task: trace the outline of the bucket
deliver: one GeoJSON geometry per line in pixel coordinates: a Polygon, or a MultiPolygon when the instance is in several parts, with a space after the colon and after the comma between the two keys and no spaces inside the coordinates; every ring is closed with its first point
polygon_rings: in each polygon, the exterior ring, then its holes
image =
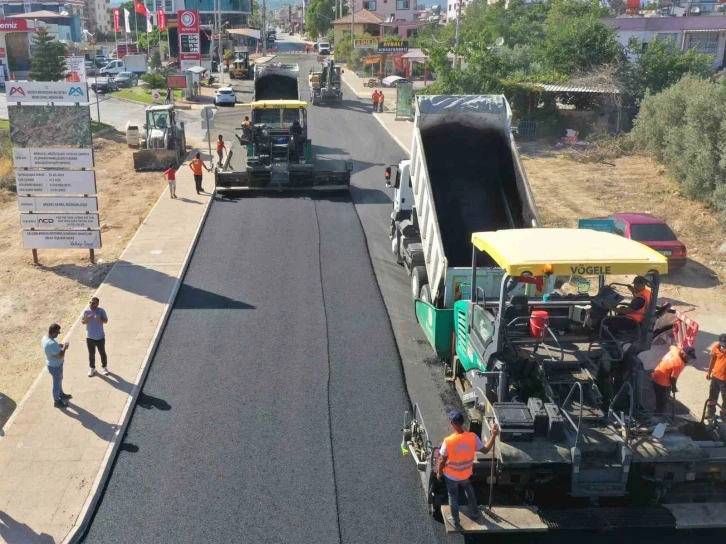
{"type": "Polygon", "coordinates": [[[547,311],[543,310],[533,310],[529,322],[530,333],[535,339],[544,340],[545,328],[548,324],[548,319],[549,315],[547,311]]]}

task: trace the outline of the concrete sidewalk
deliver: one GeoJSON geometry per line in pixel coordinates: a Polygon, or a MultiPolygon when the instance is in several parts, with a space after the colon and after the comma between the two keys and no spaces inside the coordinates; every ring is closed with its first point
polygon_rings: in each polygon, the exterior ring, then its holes
{"type": "MultiPolygon", "coordinates": [[[[152,356],[211,202],[211,194],[196,195],[190,168],[185,164],[180,167],[177,179],[177,200],[171,200],[166,189],[98,290],[97,294],[110,319],[106,327],[106,347],[111,375],[88,377],[88,355],[85,344],[85,328],[78,320],[70,330],[61,333],[71,345],[64,363],[64,392],[74,395],[66,409],[53,407],[50,376],[44,368],[5,426],[5,435],[0,441],[0,539],[7,543],[71,542],[90,519],[119,445],[152,356]]],[[[38,361],[44,360],[39,338],[28,338],[38,349],[38,361]]],[[[207,174],[205,189],[212,190],[213,179],[207,174]]]]}

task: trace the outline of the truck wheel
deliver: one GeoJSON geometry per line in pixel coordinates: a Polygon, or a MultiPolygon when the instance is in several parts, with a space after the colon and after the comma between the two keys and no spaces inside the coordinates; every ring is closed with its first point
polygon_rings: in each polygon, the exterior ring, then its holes
{"type": "Polygon", "coordinates": [[[428,284],[424,284],[421,288],[419,298],[424,301],[430,304],[431,304],[431,293],[430,288],[428,284]]]}
{"type": "Polygon", "coordinates": [[[414,299],[420,298],[421,288],[423,285],[427,284],[427,275],[425,267],[421,266],[418,266],[413,268],[411,276],[411,285],[412,295],[414,299]]]}

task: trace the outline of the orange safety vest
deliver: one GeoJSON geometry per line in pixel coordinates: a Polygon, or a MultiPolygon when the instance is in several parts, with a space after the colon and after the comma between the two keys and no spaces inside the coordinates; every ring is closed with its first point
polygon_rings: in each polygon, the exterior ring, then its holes
{"type": "Polygon", "coordinates": [[[671,377],[676,379],[680,376],[687,363],[681,358],[680,349],[676,346],[672,346],[657,366],[652,375],[652,381],[659,385],[667,387],[671,387],[671,377]]]}
{"type": "Polygon", "coordinates": [[[194,159],[191,161],[191,165],[193,170],[193,174],[196,175],[202,175],[203,161],[200,159],[194,159]]]}
{"type": "Polygon", "coordinates": [[[222,151],[224,147],[224,142],[219,140],[217,140],[216,148],[217,152],[222,151]]]}
{"type": "Polygon", "coordinates": [[[651,293],[650,289],[644,288],[643,290],[635,295],[635,298],[641,298],[645,301],[645,305],[642,309],[635,312],[627,315],[627,317],[634,320],[639,323],[643,321],[650,305],[651,293]]]}
{"type": "Polygon", "coordinates": [[[372,94],[372,99],[373,103],[378,103],[379,98],[379,94],[377,91],[372,94]]]}
{"type": "Polygon", "coordinates": [[[383,103],[384,102],[384,98],[385,98],[383,93],[379,93],[379,103],[383,103]]]}
{"type": "Polygon", "coordinates": [[[444,474],[455,480],[466,480],[473,474],[473,465],[476,453],[476,435],[471,432],[464,432],[462,433],[454,433],[443,440],[446,446],[447,458],[446,463],[443,468],[444,474]]]}

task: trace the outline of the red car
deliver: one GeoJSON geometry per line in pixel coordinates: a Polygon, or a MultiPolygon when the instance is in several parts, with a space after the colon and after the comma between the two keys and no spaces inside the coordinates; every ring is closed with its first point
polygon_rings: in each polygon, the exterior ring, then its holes
{"type": "Polygon", "coordinates": [[[677,237],[665,222],[649,214],[643,213],[616,213],[606,218],[614,221],[613,232],[641,243],[659,252],[668,258],[668,264],[669,270],[677,269],[685,266],[687,259],[687,250],[685,245],[677,239],[677,237]]]}

